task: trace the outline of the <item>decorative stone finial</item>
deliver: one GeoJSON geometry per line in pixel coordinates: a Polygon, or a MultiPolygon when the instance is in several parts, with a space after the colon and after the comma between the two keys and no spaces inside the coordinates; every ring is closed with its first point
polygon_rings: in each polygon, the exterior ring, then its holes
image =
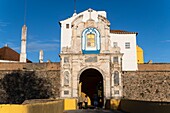
{"type": "Polygon", "coordinates": [[[5,44],[5,47],[8,47],[8,44],[5,44]]]}
{"type": "Polygon", "coordinates": [[[74,13],[73,16],[76,16],[77,14],[78,13],[74,13]]]}

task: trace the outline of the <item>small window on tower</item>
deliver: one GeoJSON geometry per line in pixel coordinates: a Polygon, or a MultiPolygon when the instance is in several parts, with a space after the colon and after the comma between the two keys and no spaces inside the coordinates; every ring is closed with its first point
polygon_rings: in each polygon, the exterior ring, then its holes
{"type": "Polygon", "coordinates": [[[68,89],[67,91],[66,89],[64,92],[64,95],[68,95],[69,93],[68,89]]]}
{"type": "Polygon", "coordinates": [[[125,42],[125,47],[126,49],[130,49],[130,42],[125,42]]]}
{"type": "Polygon", "coordinates": [[[68,29],[69,28],[69,24],[66,24],[66,28],[68,29]]]}
{"type": "Polygon", "coordinates": [[[114,94],[117,95],[119,95],[119,90],[114,90],[114,94]]]}
{"type": "Polygon", "coordinates": [[[69,61],[69,57],[64,57],[64,63],[68,63],[69,61]]]}
{"type": "Polygon", "coordinates": [[[118,63],[118,57],[113,57],[113,61],[114,63],[118,63]]]}
{"type": "Polygon", "coordinates": [[[117,47],[117,45],[118,47],[117,42],[113,42],[113,47],[117,47]]]}

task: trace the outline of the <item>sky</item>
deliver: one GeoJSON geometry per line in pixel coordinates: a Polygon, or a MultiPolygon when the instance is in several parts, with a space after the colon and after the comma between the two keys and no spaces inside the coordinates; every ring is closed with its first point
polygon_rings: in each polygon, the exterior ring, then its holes
{"type": "MultiPolygon", "coordinates": [[[[144,58],[147,63],[150,59],[155,63],[170,63],[170,0],[76,0],[76,9],[77,13],[79,13],[90,8],[99,11],[107,11],[107,18],[111,24],[110,29],[115,30],[123,30],[133,32],[138,32],[137,40],[137,44],[144,50],[144,58]]],[[[39,51],[42,49],[44,52],[44,62],[51,59],[51,62],[59,62],[60,60],[59,56],[60,50],[60,31],[59,21],[66,19],[72,16],[74,12],[74,0],[27,0],[26,9],[26,13],[27,37],[27,58],[34,62],[39,62],[39,51]]],[[[15,50],[20,54],[21,36],[21,29],[24,24],[24,18],[25,0],[0,0],[0,48],[7,44],[11,48],[15,50]]]]}

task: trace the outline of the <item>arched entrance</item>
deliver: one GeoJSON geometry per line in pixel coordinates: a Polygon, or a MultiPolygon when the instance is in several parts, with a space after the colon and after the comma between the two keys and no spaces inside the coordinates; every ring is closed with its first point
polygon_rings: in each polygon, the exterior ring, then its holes
{"type": "Polygon", "coordinates": [[[88,69],[87,69],[81,73],[80,78],[79,84],[80,82],[81,84],[81,92],[87,94],[91,101],[91,105],[94,105],[94,95],[97,95],[98,99],[98,105],[99,107],[103,107],[104,100],[103,93],[103,77],[101,73],[97,70],[92,68],[88,69]]]}

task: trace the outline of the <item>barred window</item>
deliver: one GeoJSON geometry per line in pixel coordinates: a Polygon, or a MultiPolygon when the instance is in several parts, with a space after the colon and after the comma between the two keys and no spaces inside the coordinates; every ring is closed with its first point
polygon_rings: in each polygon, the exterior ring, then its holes
{"type": "Polygon", "coordinates": [[[130,49],[130,42],[125,42],[125,49],[130,49]]]}

